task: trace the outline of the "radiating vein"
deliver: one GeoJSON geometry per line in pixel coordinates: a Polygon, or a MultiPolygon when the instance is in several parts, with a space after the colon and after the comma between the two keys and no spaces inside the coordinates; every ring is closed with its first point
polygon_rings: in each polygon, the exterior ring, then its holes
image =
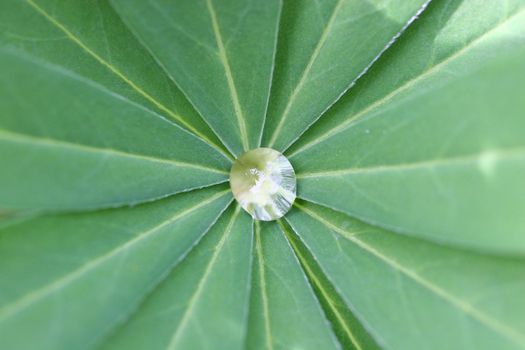
{"type": "MultiPolygon", "coordinates": [[[[276,63],[277,55],[277,49],[279,33],[279,27],[281,22],[282,6],[282,0],[279,7],[279,11],[277,16],[275,32],[275,36],[273,50],[272,64],[270,77],[268,91],[270,91],[273,83],[275,72],[276,63]]],[[[268,94],[265,106],[263,120],[257,143],[257,147],[261,147],[262,142],[264,134],[264,130],[266,123],[270,101],[271,96],[268,94]]]]}
{"type": "Polygon", "coordinates": [[[457,59],[481,42],[488,36],[500,29],[504,25],[525,12],[525,9],[522,9],[505,18],[489,30],[485,32],[475,39],[471,41],[459,50],[439,63],[427,69],[417,76],[407,81],[385,96],[377,100],[352,116],[351,115],[342,123],[335,126],[313,140],[305,144],[288,155],[289,158],[293,157],[302,152],[326,140],[352,126],[364,116],[377,109],[387,104],[397,96],[413,87],[421,81],[438,71],[443,67],[457,59]]]}
{"type": "Polygon", "coordinates": [[[298,248],[294,241],[288,237],[289,233],[287,229],[283,224],[281,220],[277,220],[281,228],[281,229],[285,234],[297,257],[301,263],[307,274],[310,279],[317,288],[327,302],[327,304],[348,337],[357,350],[363,350],[359,342],[351,330],[348,324],[341,313],[337,307],[335,302],[328,292],[324,287],[314,272],[310,267],[304,256],[298,248]]]}
{"type": "Polygon", "coordinates": [[[232,161],[232,156],[224,151],[211,140],[177,114],[172,111],[145,91],[114,66],[102,58],[85,44],[66,27],[32,0],[25,0],[28,4],[52,24],[59,29],[73,42],[83,49],[87,53],[121,79],[135,91],[162,111],[179,122],[186,128],[218,151],[232,161]]]}
{"type": "Polygon", "coordinates": [[[139,244],[149,237],[167,226],[193,212],[213,202],[227,194],[230,190],[226,190],[218,193],[206,200],[177,214],[148,230],[139,233],[132,239],[116,247],[110,251],[91,260],[77,269],[48,284],[25,295],[0,309],[0,323],[5,322],[6,320],[46,297],[66,287],[77,280],[119,254],[126,253],[133,247],[139,244]]]}
{"type": "Polygon", "coordinates": [[[202,165],[178,161],[131,153],[109,148],[100,148],[92,146],[72,143],[66,141],[34,136],[20,134],[5,130],[0,129],[0,140],[5,140],[10,142],[34,145],[38,147],[56,147],[69,149],[92,153],[100,154],[146,161],[162,164],[195,169],[228,175],[229,173],[223,170],[209,167],[202,165]]]}
{"type": "Polygon", "coordinates": [[[218,48],[219,52],[219,58],[224,68],[225,74],[230,92],[231,98],[239,127],[242,144],[245,151],[249,150],[249,144],[246,123],[240,103],[237,91],[224,44],[216,14],[211,0],[206,0],[207,8],[211,18],[213,30],[218,48]]]}
{"type": "Polygon", "coordinates": [[[261,294],[263,310],[264,325],[266,338],[267,342],[267,350],[273,350],[273,344],[271,328],[269,316],[269,309],[267,291],[266,287],[265,266],[261,238],[261,230],[259,221],[255,221],[255,237],[256,251],[258,262],[259,273],[261,294]]]}
{"type": "Polygon", "coordinates": [[[220,240],[217,244],[213,252],[213,254],[205,269],[204,273],[199,281],[196,289],[189,300],[185,311],[183,314],[180,322],[167,347],[167,350],[175,350],[180,337],[187,326],[197,302],[203,292],[209,276],[212,271],[225,243],[230,235],[231,231],[240,211],[240,206],[236,204],[236,208],[220,240]]]}
{"type": "Polygon", "coordinates": [[[472,305],[463,301],[439,286],[426,279],[415,271],[408,268],[391,258],[385,255],[380,251],[360,239],[358,235],[338,227],[325,219],[316,213],[295,202],[296,207],[331,230],[337,233],[346,239],[352,242],[365,251],[379,259],[395,270],[398,271],[418,284],[460,310],[467,315],[484,325],[488,328],[508,338],[521,346],[525,346],[525,336],[521,332],[502,323],[483,312],[477,309],[472,305]]]}
{"type": "Polygon", "coordinates": [[[283,112],[269,142],[268,147],[273,147],[282,129],[294,102],[297,96],[305,83],[312,68],[321,50],[329,35],[331,29],[335,21],[337,14],[345,0],[338,0],[327,23],[313,52],[304,70],[298,83],[292,92],[283,112]]]}
{"type": "Polygon", "coordinates": [[[484,172],[490,172],[492,167],[499,161],[525,157],[525,147],[494,150],[486,150],[481,153],[445,158],[435,159],[427,161],[409,163],[386,165],[375,166],[360,168],[354,168],[326,171],[298,173],[297,178],[309,178],[332,177],[359,174],[374,174],[384,172],[424,169],[430,169],[441,166],[463,166],[470,163],[474,163],[484,172]]]}

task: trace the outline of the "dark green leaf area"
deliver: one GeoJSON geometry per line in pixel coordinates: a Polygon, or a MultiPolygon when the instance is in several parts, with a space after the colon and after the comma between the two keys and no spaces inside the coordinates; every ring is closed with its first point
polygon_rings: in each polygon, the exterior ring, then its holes
{"type": "Polygon", "coordinates": [[[156,63],[154,59],[135,38],[106,0],[82,1],[71,1],[58,4],[55,0],[5,0],[0,5],[0,21],[3,29],[0,33],[0,44],[4,47],[9,47],[45,62],[58,66],[105,87],[111,91],[158,112],[182,126],[214,144],[218,144],[218,140],[184,97],[182,93],[156,63]]]}
{"type": "Polygon", "coordinates": [[[246,332],[250,290],[250,277],[252,237],[252,222],[247,214],[232,206],[223,214],[221,218],[191,252],[154,291],[128,321],[108,341],[102,349],[243,349],[246,332]],[[201,334],[204,328],[206,335],[201,334]]]}
{"type": "Polygon", "coordinates": [[[328,279],[320,267],[315,258],[288,224],[284,222],[280,222],[281,227],[292,247],[320,302],[326,315],[330,322],[339,341],[344,349],[352,349],[356,350],[369,349],[380,349],[373,338],[356,318],[332,283],[328,279]]]}
{"type": "Polygon", "coordinates": [[[0,76],[0,94],[6,98],[0,107],[0,154],[7,167],[0,174],[0,207],[10,208],[77,209],[114,206],[135,203],[220,182],[226,180],[230,162],[227,158],[199,139],[158,115],[80,76],[13,50],[0,48],[0,65],[11,67],[0,76]],[[30,104],[25,96],[31,96],[30,104]]]}
{"type": "Polygon", "coordinates": [[[103,339],[115,325],[129,317],[139,303],[189,251],[209,228],[231,201],[231,196],[222,186],[211,189],[186,194],[132,208],[109,210],[92,213],[48,216],[31,220],[0,230],[0,253],[3,262],[0,267],[0,349],[31,349],[37,344],[39,349],[70,349],[92,347],[103,339]]]}
{"type": "Polygon", "coordinates": [[[315,295],[304,274],[298,261],[279,226],[276,222],[262,223],[256,222],[255,237],[255,253],[252,283],[252,291],[246,348],[253,349],[287,349],[292,345],[305,349],[339,349],[339,344],[329,324],[315,295]]]}

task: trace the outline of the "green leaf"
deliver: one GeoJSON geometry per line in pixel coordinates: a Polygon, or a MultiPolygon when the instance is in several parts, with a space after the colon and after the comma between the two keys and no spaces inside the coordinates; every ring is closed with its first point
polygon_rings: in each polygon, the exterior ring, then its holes
{"type": "Polygon", "coordinates": [[[275,81],[272,87],[272,95],[264,137],[263,145],[283,151],[294,141],[332,105],[364,73],[383,51],[391,45],[393,40],[424,8],[428,1],[424,0],[387,1],[337,0],[317,1],[313,0],[305,1],[285,1],[279,36],[279,47],[276,63],[275,81]]]}
{"type": "MultiPolygon", "coordinates": [[[[431,66],[403,79],[399,85],[391,84],[391,92],[379,99],[386,92],[377,79],[356,92],[368,97],[369,105],[350,101],[335,108],[335,117],[345,113],[345,121],[320,134],[316,132],[290,154],[290,159],[300,174],[300,197],[337,209],[389,229],[434,240],[478,249],[517,254],[525,254],[525,240],[522,235],[525,228],[524,204],[525,192],[525,123],[524,112],[525,70],[523,64],[525,57],[525,13],[522,0],[519,7],[509,5],[508,12],[498,13],[489,8],[481,23],[486,30],[473,29],[477,34],[458,32],[457,27],[469,30],[470,11],[474,5],[469,2],[459,7],[449,19],[449,26],[441,26],[437,33],[435,21],[442,22],[439,12],[414,29],[413,36],[398,49],[393,57],[399,60],[415,50],[422,40],[433,41],[434,45],[425,47],[416,67],[431,66]],[[464,37],[470,38],[465,45],[464,37]]],[[[393,79],[398,76],[391,71],[396,67],[388,59],[377,73],[393,79]]]]}
{"type": "Polygon", "coordinates": [[[24,212],[4,211],[0,210],[0,229],[6,228],[21,222],[29,220],[34,217],[38,216],[38,212],[32,212],[30,211],[24,212]]]}
{"type": "Polygon", "coordinates": [[[251,349],[287,349],[291,348],[310,349],[338,349],[339,346],[316,298],[301,268],[299,263],[279,226],[274,222],[261,224],[257,220],[255,232],[255,252],[252,287],[252,297],[250,309],[249,327],[246,348],[251,349]]]}
{"type": "Polygon", "coordinates": [[[93,347],[118,323],[127,318],[141,301],[185,255],[207,230],[231,201],[231,195],[221,186],[186,194],[133,208],[108,210],[92,213],[48,216],[32,220],[0,230],[0,276],[0,349],[73,349],[93,347]]]}
{"type": "Polygon", "coordinates": [[[180,265],[176,267],[166,279],[136,312],[133,316],[106,344],[103,348],[112,349],[243,349],[249,302],[252,235],[252,222],[245,213],[240,213],[240,206],[224,213],[219,221],[180,265]]]}
{"type": "Polygon", "coordinates": [[[316,258],[322,269],[367,329],[387,349],[516,349],[525,347],[525,303],[522,298],[525,293],[525,261],[521,260],[473,253],[449,248],[402,236],[369,226],[339,213],[309,204],[300,204],[287,218],[304,243],[316,258]]]}
{"type": "Polygon", "coordinates": [[[110,6],[106,0],[94,0],[89,2],[73,1],[58,4],[51,0],[4,0],[0,5],[0,46],[16,49],[40,60],[62,68],[104,86],[109,90],[128,99],[143,105],[176,122],[180,125],[218,148],[218,140],[176,87],[156,64],[154,60],[135,38],[110,6]]]}
{"type": "Polygon", "coordinates": [[[113,0],[112,2],[119,13],[175,81],[233,154],[238,155],[244,151],[257,147],[260,143],[269,94],[277,35],[277,28],[280,11],[280,1],[276,0],[261,1],[257,0],[225,0],[218,2],[210,0],[189,0],[171,1],[153,0],[146,2],[140,0],[128,1],[113,0]]]}
{"type": "Polygon", "coordinates": [[[195,0],[92,0],[88,1],[0,0],[0,350],[133,349],[294,349],[417,350],[422,349],[525,350],[525,119],[525,0],[195,0]],[[268,145],[286,154],[297,173],[298,203],[278,222],[254,222],[232,198],[227,182],[233,159],[246,150],[268,145]]]}
{"type": "Polygon", "coordinates": [[[381,349],[374,340],[352,313],[344,301],[322,271],[311,254],[293,231],[286,223],[279,221],[281,227],[291,245],[305,272],[322,306],[334,329],[334,332],[344,349],[352,349],[356,350],[371,349],[381,349]]]}
{"type": "Polygon", "coordinates": [[[123,97],[60,67],[46,63],[15,50],[0,48],[0,66],[11,67],[0,76],[0,94],[6,98],[0,107],[0,155],[4,168],[0,174],[0,207],[11,208],[76,209],[113,206],[149,200],[175,193],[222,182],[227,180],[229,160],[197,138],[156,114],[123,97]],[[202,153],[201,159],[194,159],[192,152],[202,153]],[[31,96],[31,105],[24,97],[31,96]]]}

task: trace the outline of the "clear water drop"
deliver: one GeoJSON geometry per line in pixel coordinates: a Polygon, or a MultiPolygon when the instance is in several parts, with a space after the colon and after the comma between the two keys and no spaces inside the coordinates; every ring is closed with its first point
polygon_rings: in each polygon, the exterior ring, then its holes
{"type": "Polygon", "coordinates": [[[258,148],[246,152],[239,157],[233,164],[230,174],[230,184],[234,197],[244,210],[246,210],[255,220],[270,221],[275,220],[285,215],[290,209],[296,197],[296,179],[294,170],[287,158],[277,151],[269,148],[258,148]]]}

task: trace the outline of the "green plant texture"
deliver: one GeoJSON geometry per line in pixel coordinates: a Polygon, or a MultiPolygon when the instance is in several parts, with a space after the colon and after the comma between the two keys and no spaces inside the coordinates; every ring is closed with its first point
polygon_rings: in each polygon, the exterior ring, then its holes
{"type": "Polygon", "coordinates": [[[0,350],[148,349],[189,350],[281,349],[504,350],[525,349],[525,0],[0,0],[0,350]],[[291,210],[277,221],[255,221],[235,202],[228,182],[232,162],[244,152],[262,146],[284,153],[296,171],[297,198],[291,210]]]}

